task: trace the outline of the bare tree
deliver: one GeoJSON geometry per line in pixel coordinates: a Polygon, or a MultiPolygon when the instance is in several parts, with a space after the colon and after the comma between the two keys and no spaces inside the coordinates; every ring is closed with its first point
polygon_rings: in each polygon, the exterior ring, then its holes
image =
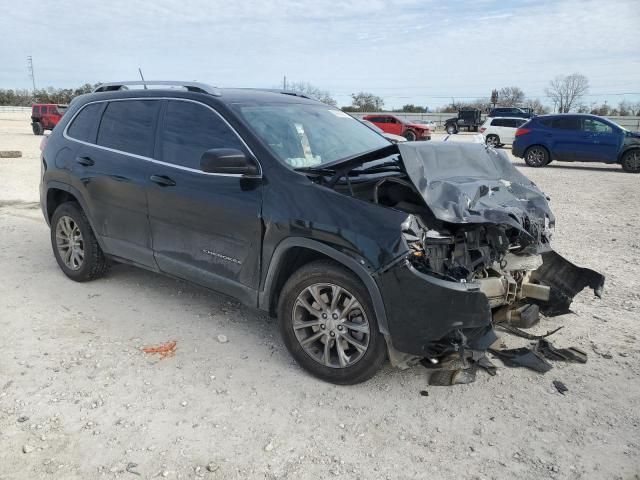
{"type": "Polygon", "coordinates": [[[575,73],[567,76],[558,76],[550,82],[549,86],[545,91],[554,104],[559,113],[567,113],[578,104],[580,99],[588,92],[589,84],[587,77],[579,73],[575,73]]]}
{"type": "Polygon", "coordinates": [[[288,90],[298,92],[309,96],[314,98],[319,101],[332,106],[336,106],[337,104],[336,100],[332,96],[330,92],[321,89],[307,82],[299,81],[301,82],[292,82],[287,86],[288,90]]]}
{"type": "Polygon", "coordinates": [[[382,110],[384,106],[384,100],[380,97],[368,92],[360,92],[357,94],[352,94],[352,108],[360,111],[367,112],[374,112],[382,110]]]}
{"type": "Polygon", "coordinates": [[[538,115],[543,114],[549,113],[549,109],[544,105],[540,101],[538,98],[533,99],[529,98],[524,101],[523,106],[527,108],[531,108],[534,113],[538,115]]]}
{"type": "Polygon", "coordinates": [[[510,107],[515,106],[519,106],[524,102],[525,96],[523,90],[516,86],[507,87],[501,88],[498,93],[498,97],[500,105],[510,107]]]}

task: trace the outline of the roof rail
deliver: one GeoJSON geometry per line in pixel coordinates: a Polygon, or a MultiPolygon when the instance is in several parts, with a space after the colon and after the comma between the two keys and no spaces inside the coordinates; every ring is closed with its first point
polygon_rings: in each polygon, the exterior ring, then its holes
{"type": "Polygon", "coordinates": [[[277,88],[257,88],[247,87],[242,90],[249,90],[267,92],[273,93],[277,93],[294,96],[313,100],[317,100],[315,98],[304,93],[296,91],[279,89],[277,88]]]}
{"type": "Polygon", "coordinates": [[[149,86],[173,86],[182,87],[191,92],[204,93],[216,96],[221,96],[219,89],[210,85],[198,82],[180,81],[155,81],[149,80],[141,81],[136,81],[109,82],[101,84],[93,90],[93,93],[113,91],[121,90],[123,87],[130,86],[144,86],[145,90],[149,86]]]}

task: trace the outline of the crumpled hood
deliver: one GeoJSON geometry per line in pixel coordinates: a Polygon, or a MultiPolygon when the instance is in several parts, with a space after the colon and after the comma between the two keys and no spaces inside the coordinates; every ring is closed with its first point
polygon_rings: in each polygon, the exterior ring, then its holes
{"type": "Polygon", "coordinates": [[[471,224],[486,223],[508,225],[531,234],[531,223],[543,228],[554,225],[554,218],[545,196],[532,181],[518,171],[503,152],[498,152],[481,144],[452,142],[406,142],[398,146],[408,176],[438,220],[458,224],[471,224]]]}

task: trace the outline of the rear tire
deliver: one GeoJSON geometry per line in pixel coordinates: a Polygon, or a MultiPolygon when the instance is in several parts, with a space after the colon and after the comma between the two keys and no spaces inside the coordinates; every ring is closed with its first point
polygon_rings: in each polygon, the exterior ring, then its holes
{"type": "Polygon", "coordinates": [[[43,135],[44,131],[44,127],[43,127],[42,123],[38,122],[34,122],[32,125],[32,130],[35,136],[36,135],[43,135]]]}
{"type": "Polygon", "coordinates": [[[360,280],[349,271],[334,262],[322,260],[307,264],[294,273],[287,281],[281,291],[277,309],[281,335],[288,350],[299,365],[318,378],[334,384],[349,385],[363,382],[374,376],[386,360],[386,345],[383,335],[379,332],[374,310],[368,293],[360,280]]]}
{"type": "Polygon", "coordinates": [[[415,132],[411,130],[409,130],[405,132],[404,136],[407,140],[408,141],[415,141],[417,137],[415,132]]]}
{"type": "Polygon", "coordinates": [[[550,157],[549,153],[546,148],[539,145],[534,145],[527,149],[524,155],[524,159],[526,164],[531,167],[538,168],[546,166],[550,161],[550,157]]]}
{"type": "Polygon", "coordinates": [[[636,149],[625,153],[622,159],[621,164],[624,171],[628,173],[633,173],[637,174],[640,173],[640,150],[636,149]]]}
{"type": "Polygon", "coordinates": [[[485,142],[487,146],[489,146],[493,148],[498,148],[500,145],[500,140],[498,136],[494,134],[489,134],[486,138],[485,142]]]}
{"type": "Polygon", "coordinates": [[[104,275],[108,269],[109,265],[107,260],[99,245],[85,214],[78,204],[74,202],[67,202],[60,205],[55,211],[51,220],[51,242],[55,258],[59,266],[65,275],[74,281],[83,282],[96,279],[104,275]]]}

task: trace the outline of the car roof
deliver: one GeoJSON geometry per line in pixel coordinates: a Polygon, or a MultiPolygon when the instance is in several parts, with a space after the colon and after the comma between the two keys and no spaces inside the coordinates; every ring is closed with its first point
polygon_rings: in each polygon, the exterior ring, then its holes
{"type": "Polygon", "coordinates": [[[557,113],[555,114],[549,114],[539,115],[534,118],[539,119],[548,119],[557,118],[578,117],[587,118],[602,119],[606,120],[606,118],[599,116],[591,114],[575,113],[557,113]]]}
{"type": "MultiPolygon", "coordinates": [[[[106,91],[100,91],[100,85],[93,93],[82,95],[83,103],[92,101],[127,98],[168,97],[200,99],[207,98],[223,103],[295,103],[322,104],[317,100],[296,92],[273,89],[239,88],[217,88],[191,82],[175,82],[176,88],[167,87],[143,89],[145,88],[125,89],[127,84],[140,85],[142,82],[117,82],[113,84],[105,84],[106,91]],[[192,85],[201,85],[208,90],[203,90],[192,85]],[[184,83],[186,88],[179,88],[178,83],[184,83]],[[125,88],[117,86],[122,83],[125,88]],[[193,90],[186,90],[193,87],[193,90]]],[[[148,83],[153,86],[153,81],[148,83]]]]}

